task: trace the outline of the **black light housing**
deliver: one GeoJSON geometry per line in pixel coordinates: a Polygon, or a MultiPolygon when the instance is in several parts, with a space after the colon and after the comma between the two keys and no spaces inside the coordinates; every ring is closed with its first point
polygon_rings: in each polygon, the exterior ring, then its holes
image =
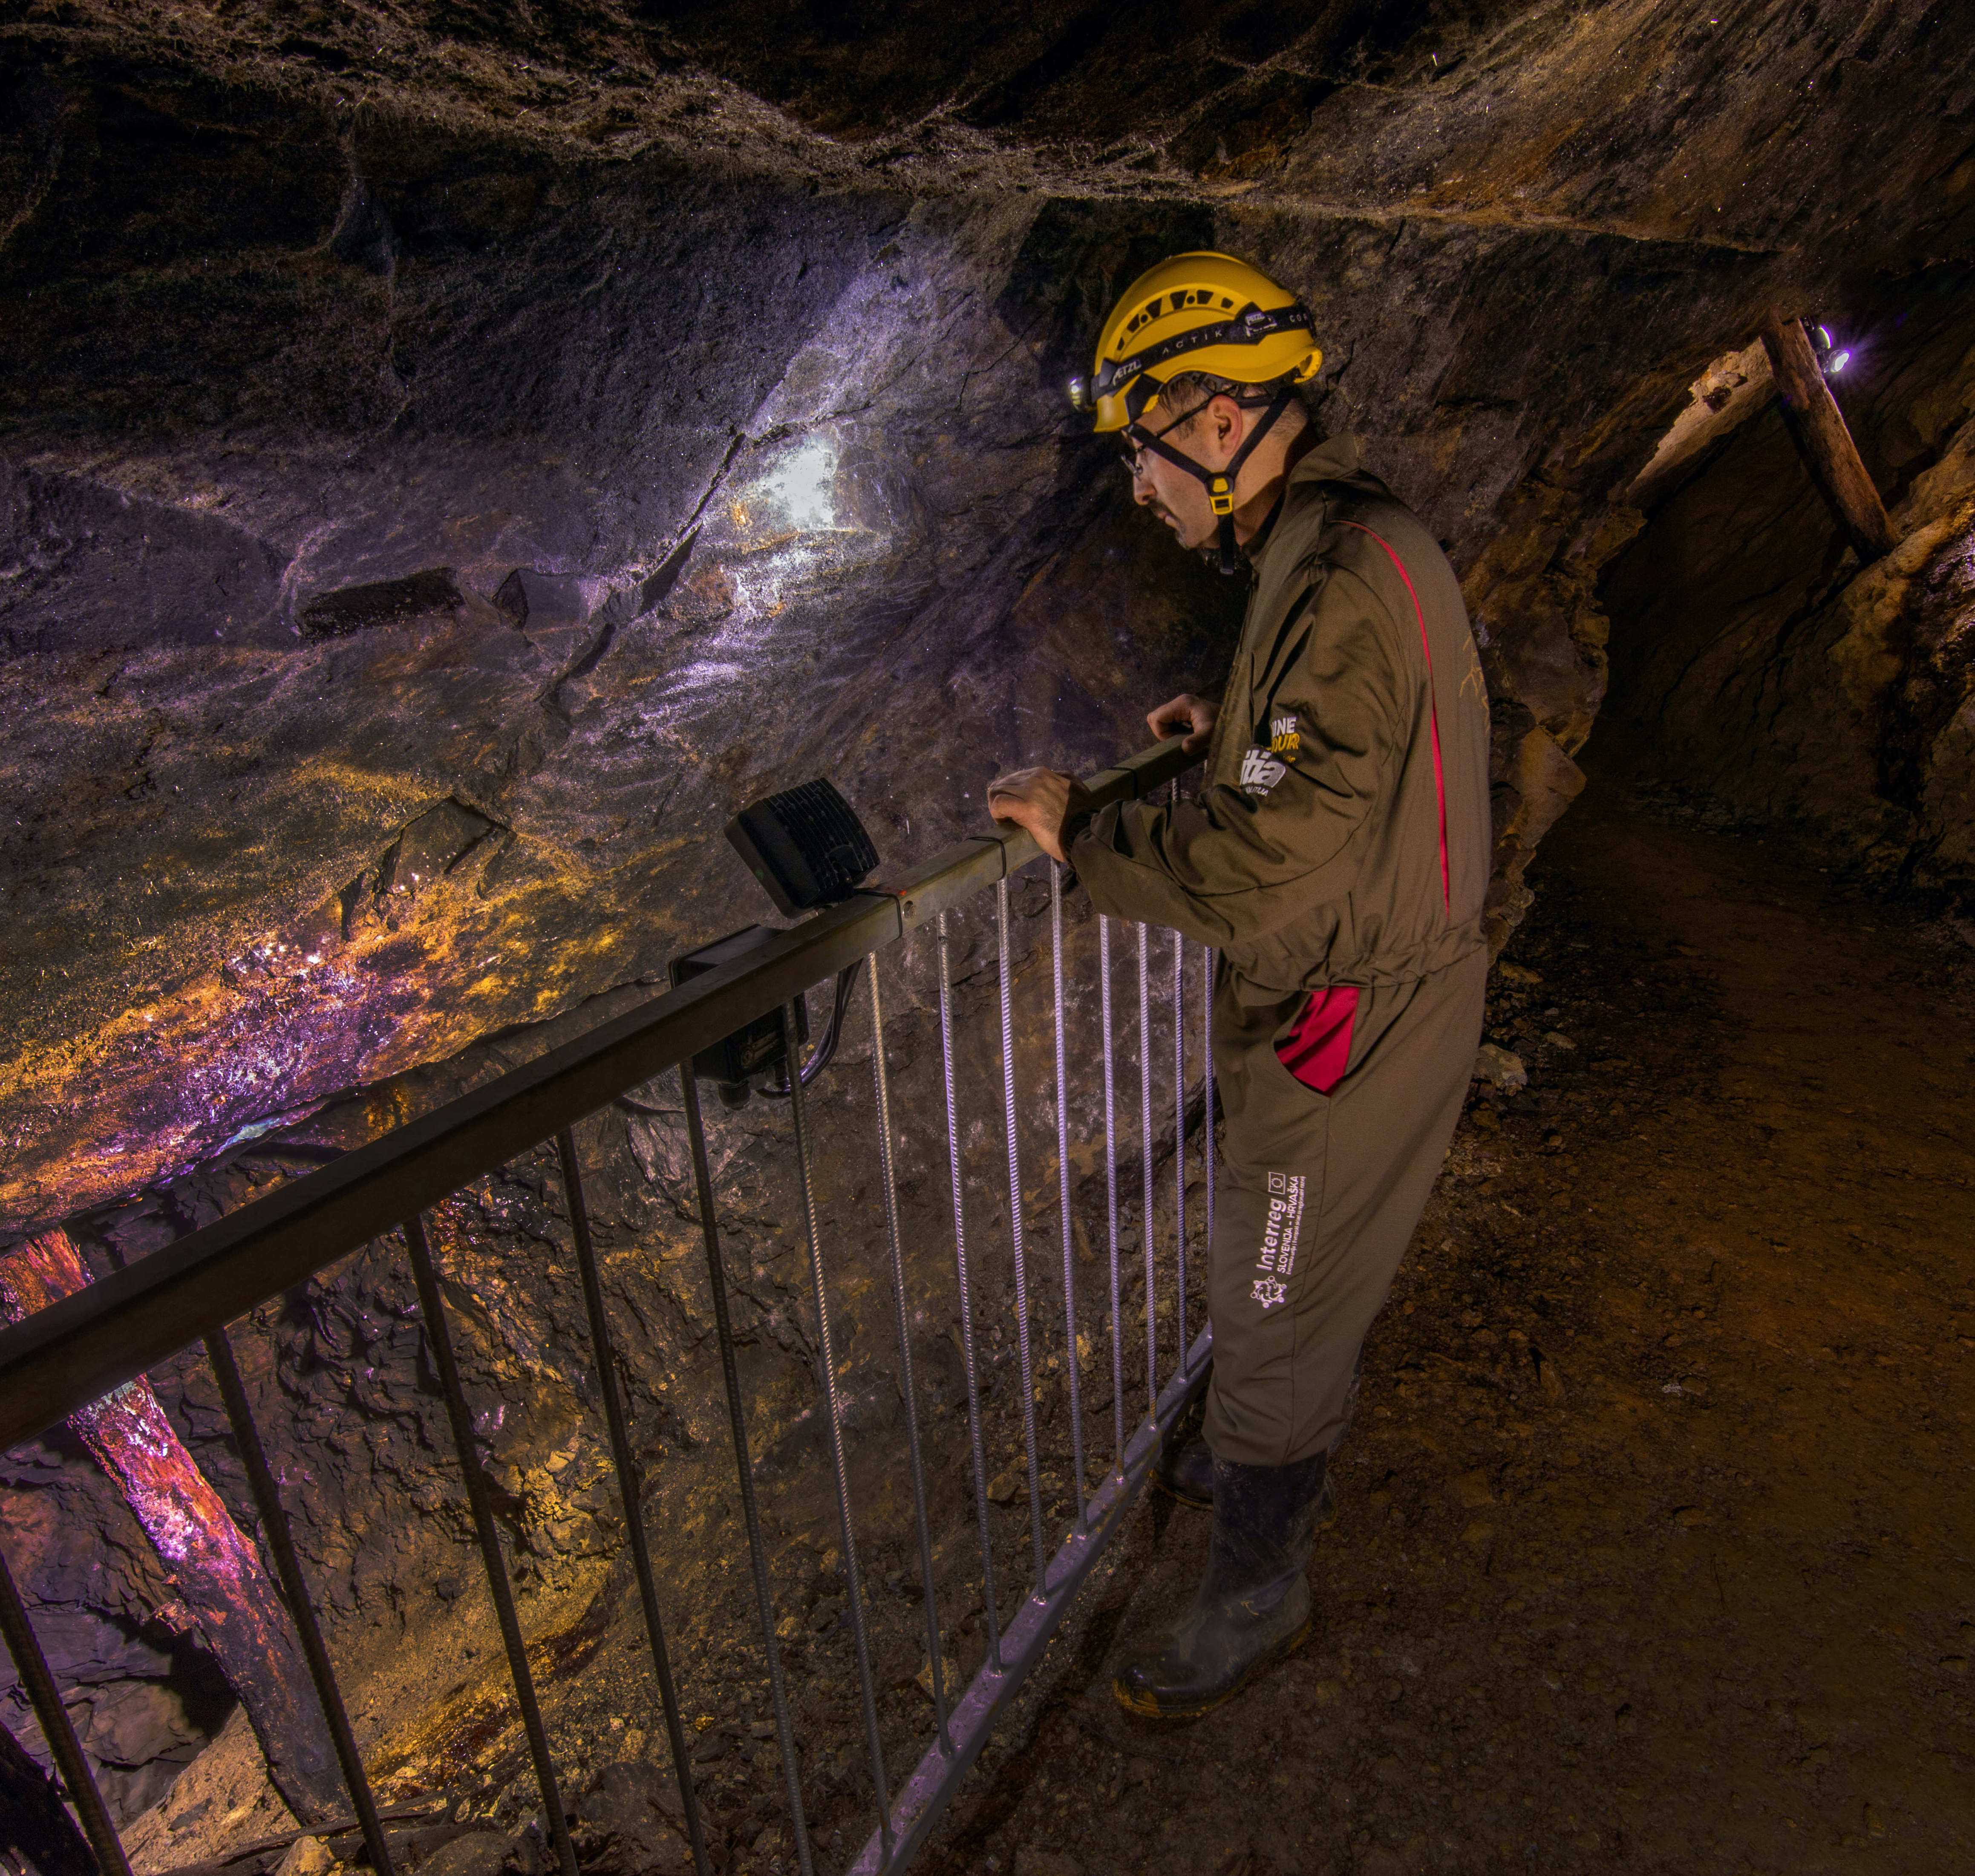
{"type": "MultiPolygon", "coordinates": [[[[877,853],[855,813],[830,782],[819,779],[749,804],[728,824],[726,835],[782,914],[792,915],[849,898],[878,862],[877,853]]],[[[778,1010],[766,1013],[693,1058],[692,1071],[696,1078],[715,1082],[723,1106],[738,1109],[755,1092],[786,1099],[795,1079],[807,1086],[833,1058],[859,971],[854,964],[839,973],[830,1017],[823,1038],[803,1062],[799,1057],[810,1037],[806,998],[794,998],[797,1062],[790,1061],[778,1010]]],[[[741,958],[780,935],[766,927],[751,926],[672,961],[670,973],[674,986],[741,958]]]]}
{"type": "Polygon", "coordinates": [[[784,915],[790,916],[849,898],[879,862],[876,849],[853,810],[830,781],[819,779],[758,800],[741,810],[726,827],[727,836],[784,915]]]}
{"type": "MultiPolygon", "coordinates": [[[[780,1010],[771,1010],[694,1056],[691,1067],[696,1077],[715,1083],[722,1104],[731,1109],[744,1105],[753,1086],[764,1083],[787,1068],[780,1010]]],[[[675,987],[707,972],[743,958],[778,935],[768,927],[750,926],[671,961],[669,978],[675,987]]],[[[794,1000],[798,1044],[808,1041],[807,1011],[803,998],[794,1000]]]]}

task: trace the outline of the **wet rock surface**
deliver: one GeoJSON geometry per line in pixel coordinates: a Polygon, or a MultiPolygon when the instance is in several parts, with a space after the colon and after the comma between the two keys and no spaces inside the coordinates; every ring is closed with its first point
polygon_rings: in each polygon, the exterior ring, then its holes
{"type": "Polygon", "coordinates": [[[90,26],[88,8],[18,28],[1,287],[15,338],[0,392],[10,542],[0,622],[7,643],[6,1000],[24,1014],[0,1077],[4,1217],[45,1223],[196,1164],[248,1131],[658,970],[669,952],[732,922],[712,834],[738,799],[829,768],[901,858],[978,821],[979,779],[1017,758],[1091,764],[1127,741],[1149,698],[1214,677],[1233,600],[1176,574],[1060,400],[1108,297],[1145,260],[1181,243],[1239,248],[1306,292],[1329,338],[1319,419],[1365,433],[1372,461],[1445,537],[1468,580],[1499,711],[1498,942],[1524,905],[1520,869],[1569,799],[1605,678],[1596,573],[1633,525],[1620,497],[1699,369],[1773,298],[1802,303],[1960,251],[1975,196],[1955,167],[1966,51],[1919,6],[1851,17],[1635,2],[1566,23],[1536,11],[1240,13],[1169,47],[1097,15],[856,21],[695,11],[659,28],[610,12],[279,22],[274,13],[90,26]],[[379,906],[379,862],[409,824],[449,800],[495,829],[412,905],[379,906]]]}

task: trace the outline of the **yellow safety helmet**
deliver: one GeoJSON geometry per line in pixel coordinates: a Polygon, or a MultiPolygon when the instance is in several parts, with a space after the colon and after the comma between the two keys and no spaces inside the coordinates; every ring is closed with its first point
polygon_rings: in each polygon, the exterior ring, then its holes
{"type": "Polygon", "coordinates": [[[1141,275],[1116,303],[1101,331],[1090,378],[1073,378],[1069,391],[1074,407],[1093,412],[1097,432],[1117,432],[1136,420],[1156,398],[1163,383],[1180,373],[1199,371],[1242,385],[1307,381],[1323,362],[1311,314],[1294,294],[1246,262],[1223,254],[1202,251],[1174,256],[1141,275]]]}
{"type": "Polygon", "coordinates": [[[1296,296],[1244,261],[1218,252],[1202,251],[1176,255],[1140,276],[1113,306],[1099,338],[1092,377],[1072,379],[1069,393],[1075,407],[1093,411],[1097,432],[1126,431],[1139,450],[1149,450],[1197,478],[1204,485],[1218,524],[1219,566],[1224,574],[1238,570],[1234,517],[1235,489],[1244,462],[1294,399],[1293,386],[1313,377],[1323,362],[1311,314],[1296,296]],[[1277,387],[1264,412],[1224,468],[1211,471],[1163,438],[1136,429],[1139,419],[1174,377],[1195,371],[1241,386],[1277,387]]]}

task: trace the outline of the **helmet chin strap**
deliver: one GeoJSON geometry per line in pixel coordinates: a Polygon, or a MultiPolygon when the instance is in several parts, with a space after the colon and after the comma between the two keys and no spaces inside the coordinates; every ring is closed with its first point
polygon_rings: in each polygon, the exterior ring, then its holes
{"type": "Polygon", "coordinates": [[[1218,519],[1219,571],[1231,577],[1239,570],[1234,521],[1234,489],[1241,470],[1254,449],[1293,401],[1293,390],[1285,386],[1266,408],[1261,418],[1224,469],[1213,471],[1188,457],[1158,437],[1149,436],[1140,445],[1196,478],[1206,488],[1212,511],[1218,519]]]}

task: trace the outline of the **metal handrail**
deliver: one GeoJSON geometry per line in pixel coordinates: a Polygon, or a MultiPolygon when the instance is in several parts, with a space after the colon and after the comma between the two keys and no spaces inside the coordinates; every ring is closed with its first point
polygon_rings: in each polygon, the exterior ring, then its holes
{"type": "MultiPolygon", "coordinates": [[[[0,1333],[0,1451],[40,1434],[86,1405],[604,1106],[997,882],[1040,856],[1033,837],[1019,830],[963,840],[900,879],[801,922],[748,956],[668,991],[71,1294],[0,1333]]],[[[1175,780],[1200,760],[1175,738],[1135,754],[1086,782],[1098,805],[1142,797],[1175,780]]]]}

